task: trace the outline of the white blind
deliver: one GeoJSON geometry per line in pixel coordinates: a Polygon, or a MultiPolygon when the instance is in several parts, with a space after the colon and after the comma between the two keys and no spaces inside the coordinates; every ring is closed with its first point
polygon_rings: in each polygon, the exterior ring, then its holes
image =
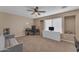
{"type": "Polygon", "coordinates": [[[44,31],[49,31],[49,27],[54,27],[54,31],[62,33],[62,18],[56,18],[49,20],[45,20],[44,23],[44,31]]]}
{"type": "Polygon", "coordinates": [[[62,18],[54,18],[53,20],[53,24],[52,22],[54,29],[54,31],[62,33],[62,18]]]}
{"type": "Polygon", "coordinates": [[[49,27],[51,27],[53,25],[52,22],[54,20],[45,20],[44,23],[44,31],[49,31],[49,27]]]}

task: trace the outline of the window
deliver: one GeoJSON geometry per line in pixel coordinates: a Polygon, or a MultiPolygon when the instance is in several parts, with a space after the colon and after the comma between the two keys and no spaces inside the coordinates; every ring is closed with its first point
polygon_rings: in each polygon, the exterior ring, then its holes
{"type": "Polygon", "coordinates": [[[53,25],[52,22],[54,20],[45,20],[44,23],[44,31],[49,31],[49,27],[51,27],[53,25]]]}
{"type": "Polygon", "coordinates": [[[45,20],[44,23],[44,31],[49,31],[49,27],[54,27],[54,31],[62,33],[62,18],[56,18],[49,20],[45,20]]]}
{"type": "Polygon", "coordinates": [[[62,18],[55,18],[54,17],[53,22],[54,31],[62,33],[62,18]]]}

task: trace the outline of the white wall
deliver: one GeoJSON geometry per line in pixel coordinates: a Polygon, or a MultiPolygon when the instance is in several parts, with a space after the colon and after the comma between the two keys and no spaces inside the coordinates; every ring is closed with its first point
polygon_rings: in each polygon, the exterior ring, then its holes
{"type": "Polygon", "coordinates": [[[24,31],[25,27],[31,27],[32,24],[33,26],[33,19],[28,18],[26,17],[14,15],[0,12],[0,33],[2,33],[3,29],[4,28],[9,27],[11,32],[12,33],[16,35],[16,37],[21,36],[25,35],[24,34],[24,31]],[[27,24],[28,22],[28,26],[27,24]]]}

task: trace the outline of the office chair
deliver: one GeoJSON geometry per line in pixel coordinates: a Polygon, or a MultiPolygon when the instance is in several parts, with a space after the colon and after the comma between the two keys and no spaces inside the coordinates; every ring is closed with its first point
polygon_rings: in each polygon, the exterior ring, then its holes
{"type": "Polygon", "coordinates": [[[34,25],[33,24],[32,29],[31,31],[34,36],[36,33],[36,26],[34,25]]]}

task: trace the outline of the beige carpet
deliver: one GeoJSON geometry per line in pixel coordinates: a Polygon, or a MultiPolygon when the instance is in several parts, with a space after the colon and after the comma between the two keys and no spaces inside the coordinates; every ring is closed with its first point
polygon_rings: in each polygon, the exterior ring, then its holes
{"type": "Polygon", "coordinates": [[[41,36],[35,35],[37,36],[30,36],[20,37],[16,39],[20,42],[23,42],[23,51],[26,52],[74,52],[76,50],[74,44],[73,44],[66,42],[62,42],[64,41],[58,42],[53,40],[42,38],[41,36]]]}

